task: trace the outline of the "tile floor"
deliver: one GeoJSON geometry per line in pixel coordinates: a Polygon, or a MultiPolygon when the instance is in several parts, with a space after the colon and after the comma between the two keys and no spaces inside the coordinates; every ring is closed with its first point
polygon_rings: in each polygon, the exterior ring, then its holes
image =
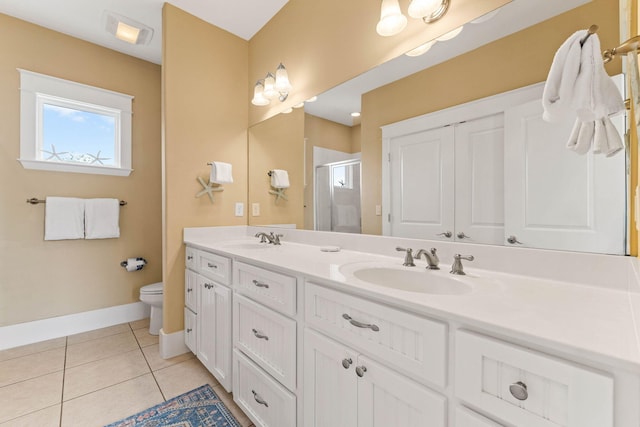
{"type": "Polygon", "coordinates": [[[148,334],[149,321],[147,319],[11,349],[0,351],[0,427],[33,427],[102,426],[134,414],[206,383],[210,384],[243,427],[253,425],[244,413],[236,406],[231,397],[194,356],[190,353],[166,360],[160,358],[158,351],[158,337],[148,334]]]}

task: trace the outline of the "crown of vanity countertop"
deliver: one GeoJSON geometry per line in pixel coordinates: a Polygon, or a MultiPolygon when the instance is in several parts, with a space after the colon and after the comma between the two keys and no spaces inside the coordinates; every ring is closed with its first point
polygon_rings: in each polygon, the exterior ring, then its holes
{"type": "Polygon", "coordinates": [[[640,294],[637,281],[637,262],[636,258],[536,250],[513,249],[376,236],[362,236],[265,227],[242,227],[210,227],[185,229],[184,242],[193,247],[230,256],[236,259],[288,272],[344,291],[415,312],[460,323],[469,328],[485,329],[517,341],[552,349],[568,356],[640,372],[640,341],[638,337],[638,319],[640,315],[640,294]],[[415,249],[438,247],[441,270],[426,270],[426,260],[415,260],[416,267],[402,267],[403,254],[395,251],[397,244],[415,249]],[[384,276],[394,277],[394,269],[411,281],[415,276],[438,281],[441,285],[436,292],[417,292],[409,286],[373,284],[372,280],[384,283],[384,276]],[[474,262],[463,261],[466,276],[459,277],[448,274],[455,250],[476,256],[474,262]],[[259,242],[253,235],[259,231],[276,232],[284,235],[279,246],[259,242]],[[535,278],[530,275],[525,264],[524,273],[516,274],[523,256],[539,269],[549,267],[535,278]],[[500,257],[503,270],[489,269],[490,263],[480,261],[487,256],[500,257]],[[339,252],[323,252],[321,247],[331,244],[343,247],[339,252]],[[442,294],[440,290],[452,283],[462,291],[442,294]],[[566,269],[579,268],[568,282],[566,269]]]}

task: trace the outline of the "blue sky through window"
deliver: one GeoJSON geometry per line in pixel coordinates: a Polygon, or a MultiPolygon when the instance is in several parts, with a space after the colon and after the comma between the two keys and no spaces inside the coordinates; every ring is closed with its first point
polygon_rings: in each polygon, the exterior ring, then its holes
{"type": "Polygon", "coordinates": [[[44,104],[43,108],[42,141],[42,160],[89,163],[95,165],[104,165],[111,166],[115,165],[115,118],[111,116],[73,109],[63,107],[56,105],[44,104]]]}

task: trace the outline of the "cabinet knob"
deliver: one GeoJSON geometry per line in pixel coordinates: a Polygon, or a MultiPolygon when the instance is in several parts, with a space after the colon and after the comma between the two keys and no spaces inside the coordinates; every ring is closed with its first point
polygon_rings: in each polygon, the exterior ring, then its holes
{"type": "Polygon", "coordinates": [[[254,390],[252,390],[253,396],[254,396],[254,400],[258,403],[265,406],[265,407],[269,407],[268,403],[254,390]]]}
{"type": "Polygon", "coordinates": [[[507,238],[507,242],[511,244],[522,244],[522,242],[518,241],[516,236],[512,235],[507,238]]]}
{"type": "Polygon", "coordinates": [[[447,231],[442,233],[437,234],[437,236],[443,236],[447,238],[451,238],[453,234],[451,231],[447,231]]]}
{"type": "Polygon", "coordinates": [[[187,288],[187,292],[192,292],[192,288],[187,288]]]}
{"type": "Polygon", "coordinates": [[[211,289],[215,286],[213,284],[205,283],[204,286],[207,289],[211,289]]]}
{"type": "Polygon", "coordinates": [[[353,362],[351,358],[346,358],[342,360],[342,365],[345,369],[349,369],[350,366],[353,362]]]}
{"type": "Polygon", "coordinates": [[[462,239],[469,239],[472,237],[465,235],[465,233],[464,232],[460,232],[457,234],[457,238],[462,239]]]}
{"type": "Polygon", "coordinates": [[[187,330],[186,328],[186,333],[190,333],[192,330],[192,328],[188,328],[187,330]]]}
{"type": "Polygon", "coordinates": [[[509,386],[509,390],[512,396],[518,400],[523,401],[527,399],[528,397],[528,393],[526,384],[520,381],[514,383],[509,386]]]}
{"type": "Polygon", "coordinates": [[[192,255],[188,255],[187,257],[187,261],[188,259],[189,261],[193,259],[193,256],[192,255]]]}
{"type": "Polygon", "coordinates": [[[367,368],[364,366],[359,366],[357,367],[356,368],[356,373],[358,377],[363,377],[365,372],[367,372],[367,368]]]}

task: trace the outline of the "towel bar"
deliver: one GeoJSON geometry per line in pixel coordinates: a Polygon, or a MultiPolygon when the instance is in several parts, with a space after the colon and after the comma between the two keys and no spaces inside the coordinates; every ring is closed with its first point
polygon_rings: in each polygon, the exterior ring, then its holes
{"type": "MultiPolygon", "coordinates": [[[[43,200],[35,198],[30,198],[32,199],[27,199],[26,202],[33,205],[42,203],[46,203],[46,200],[43,200]]],[[[120,206],[124,206],[127,205],[127,202],[123,200],[120,200],[119,203],[120,206]]]]}

